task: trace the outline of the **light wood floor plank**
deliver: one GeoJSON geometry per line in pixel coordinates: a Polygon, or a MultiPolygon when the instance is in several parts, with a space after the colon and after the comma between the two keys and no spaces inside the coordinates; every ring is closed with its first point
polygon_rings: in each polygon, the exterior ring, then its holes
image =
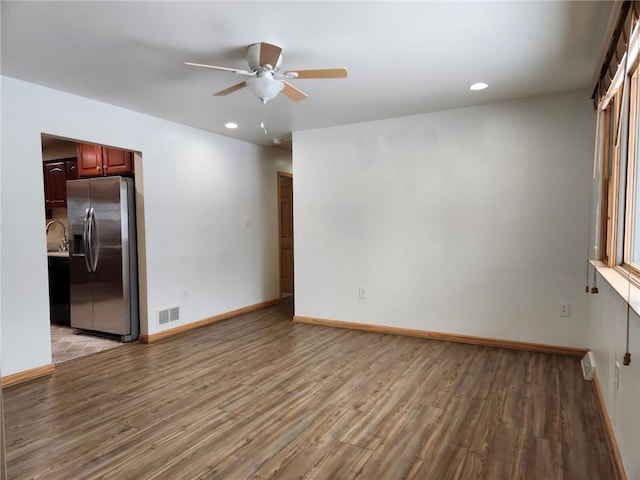
{"type": "Polygon", "coordinates": [[[375,450],[363,468],[361,478],[382,478],[390,480],[407,478],[414,465],[423,461],[420,455],[423,445],[433,429],[434,424],[438,421],[442,414],[442,409],[421,405],[415,405],[402,412],[393,422],[383,438],[381,443],[375,450]]]}

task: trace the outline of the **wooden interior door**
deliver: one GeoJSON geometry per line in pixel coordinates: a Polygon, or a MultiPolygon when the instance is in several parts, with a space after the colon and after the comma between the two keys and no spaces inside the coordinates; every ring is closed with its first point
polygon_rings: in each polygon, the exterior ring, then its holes
{"type": "Polygon", "coordinates": [[[279,235],[280,284],[281,295],[294,293],[294,261],[293,206],[292,175],[288,173],[278,172],[278,205],[279,235]]]}

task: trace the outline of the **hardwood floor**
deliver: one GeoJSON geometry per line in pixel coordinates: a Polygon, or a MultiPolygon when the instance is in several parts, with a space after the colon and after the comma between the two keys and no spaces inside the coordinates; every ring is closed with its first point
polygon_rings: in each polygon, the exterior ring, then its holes
{"type": "Polygon", "coordinates": [[[52,376],[4,389],[8,473],[10,479],[40,478],[57,479],[366,479],[615,479],[591,384],[582,380],[577,358],[293,323],[290,301],[193,331],[180,337],[153,344],[133,344],[61,364],[52,376]]]}

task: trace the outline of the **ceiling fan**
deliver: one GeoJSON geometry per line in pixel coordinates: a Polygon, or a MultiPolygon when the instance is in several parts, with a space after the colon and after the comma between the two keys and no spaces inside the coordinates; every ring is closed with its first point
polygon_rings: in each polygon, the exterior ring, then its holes
{"type": "Polygon", "coordinates": [[[281,92],[290,99],[297,102],[305,99],[309,96],[286,81],[294,79],[316,79],[345,78],[349,75],[347,69],[343,67],[337,68],[296,70],[290,70],[280,73],[279,69],[282,62],[282,48],[265,42],[250,44],[247,49],[247,60],[250,70],[245,70],[188,62],[184,62],[187,65],[231,72],[235,74],[251,77],[244,81],[215,93],[214,96],[224,96],[246,87],[250,87],[258,98],[264,103],[274,98],[281,92]]]}

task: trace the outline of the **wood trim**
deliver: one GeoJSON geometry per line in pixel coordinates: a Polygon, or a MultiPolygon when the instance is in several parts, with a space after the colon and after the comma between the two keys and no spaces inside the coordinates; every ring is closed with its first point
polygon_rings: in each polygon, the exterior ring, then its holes
{"type": "MultiPolygon", "coordinates": [[[[636,120],[638,113],[636,105],[637,105],[638,69],[636,69],[629,80],[629,94],[628,137],[627,153],[626,178],[625,217],[624,216],[625,229],[633,225],[635,201],[635,180],[636,158],[638,145],[636,136],[637,128],[636,120]]],[[[628,264],[631,269],[635,270],[630,261],[632,250],[632,234],[624,234],[623,249],[623,263],[628,264]]]]}
{"type": "Polygon", "coordinates": [[[596,199],[600,208],[600,216],[597,220],[600,226],[600,238],[596,240],[599,246],[598,259],[604,261],[608,262],[610,250],[608,244],[608,233],[610,229],[609,218],[609,211],[610,195],[609,197],[611,172],[609,170],[609,163],[611,150],[610,143],[610,137],[612,108],[611,103],[604,113],[604,133],[601,148],[603,153],[602,160],[602,175],[600,180],[602,183],[602,190],[597,189],[597,193],[600,197],[596,199]]]}
{"type": "Polygon", "coordinates": [[[410,336],[462,343],[497,347],[511,349],[554,354],[582,357],[587,353],[588,349],[540,344],[472,336],[403,328],[350,322],[309,317],[294,315],[293,320],[297,322],[333,327],[346,328],[369,331],[380,333],[410,336]]]}
{"type": "Polygon", "coordinates": [[[274,305],[282,301],[281,297],[244,307],[187,324],[150,334],[140,334],[138,337],[138,342],[147,344],[152,343],[182,334],[191,330],[205,326],[243,314],[274,305]]]}
{"type": "Polygon", "coordinates": [[[597,374],[595,374],[592,381],[597,403],[602,421],[610,452],[616,471],[616,480],[627,480],[626,474],[611,422],[609,417],[597,374]]]}
{"type": "Polygon", "coordinates": [[[618,209],[620,200],[619,196],[620,156],[620,139],[617,135],[622,118],[622,99],[619,90],[614,96],[612,100],[614,107],[612,111],[612,131],[614,138],[608,138],[612,142],[613,148],[612,170],[610,173],[610,183],[608,209],[609,225],[607,243],[608,241],[608,262],[610,267],[614,267],[616,263],[618,254],[617,248],[618,228],[618,209]]]}
{"type": "Polygon", "coordinates": [[[21,383],[54,373],[55,369],[54,364],[47,364],[42,366],[31,369],[26,370],[13,374],[2,377],[1,381],[3,387],[5,387],[16,384],[21,383]]]}

